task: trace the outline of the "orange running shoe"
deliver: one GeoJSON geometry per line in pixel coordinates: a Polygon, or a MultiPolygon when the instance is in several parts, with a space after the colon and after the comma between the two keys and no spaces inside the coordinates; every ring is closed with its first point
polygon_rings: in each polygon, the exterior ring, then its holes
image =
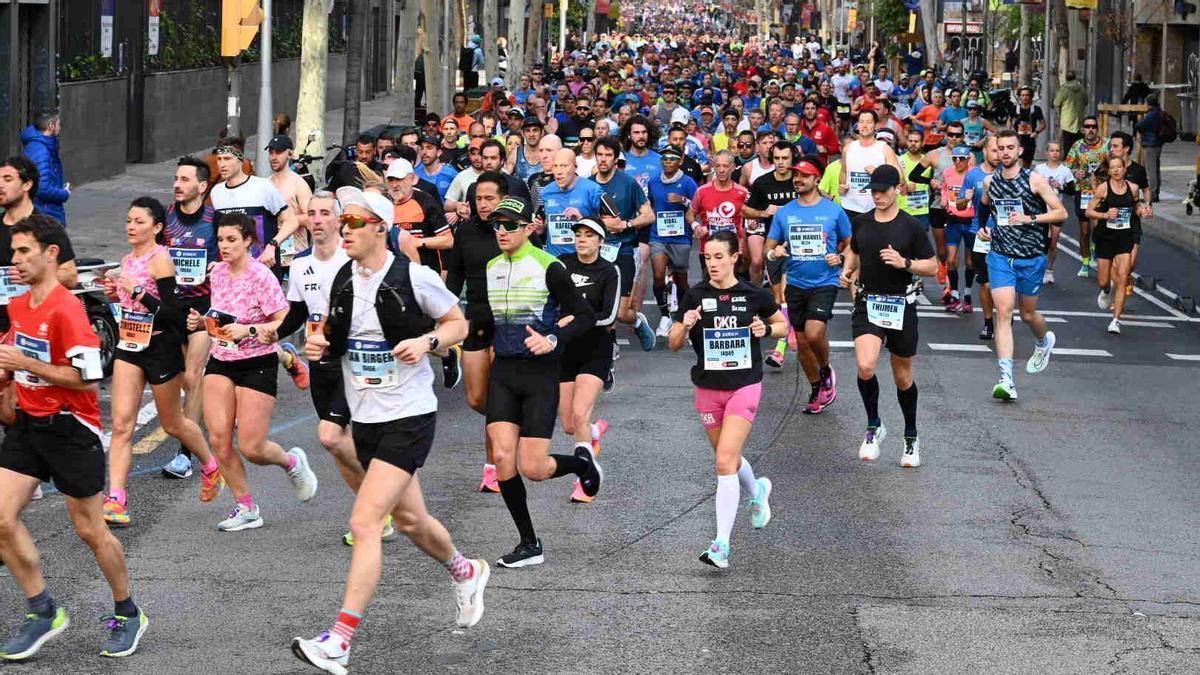
{"type": "Polygon", "coordinates": [[[938,284],[944,285],[948,283],[948,274],[946,264],[943,262],[939,262],[936,280],[938,284]]]}
{"type": "Polygon", "coordinates": [[[596,497],[586,495],[578,479],[574,482],[574,490],[570,497],[570,501],[576,503],[590,503],[594,501],[596,497]]]}
{"type": "Polygon", "coordinates": [[[103,518],[108,525],[116,527],[125,527],[131,524],[131,518],[127,506],[110,496],[105,501],[103,505],[103,518]]]}
{"type": "Polygon", "coordinates": [[[592,445],[593,453],[597,458],[600,454],[603,437],[607,434],[611,427],[608,421],[604,419],[598,419],[593,426],[593,432],[591,441],[592,445]]]}
{"type": "Polygon", "coordinates": [[[295,346],[286,342],[281,345],[281,349],[292,356],[292,363],[286,370],[297,387],[302,390],[309,388],[309,373],[308,368],[301,358],[295,346]]]}
{"type": "Polygon", "coordinates": [[[201,481],[200,500],[205,503],[210,502],[216,498],[220,493],[225,483],[223,476],[219,468],[208,475],[201,470],[201,481]]]}

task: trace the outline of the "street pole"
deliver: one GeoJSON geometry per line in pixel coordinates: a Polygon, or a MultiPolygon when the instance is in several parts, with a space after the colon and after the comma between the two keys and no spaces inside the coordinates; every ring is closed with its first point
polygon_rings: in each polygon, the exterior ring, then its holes
{"type": "Polygon", "coordinates": [[[240,55],[230,58],[226,67],[229,86],[229,92],[227,102],[227,127],[229,136],[240,136],[240,113],[241,75],[239,65],[240,55]]]}
{"type": "MultiPolygon", "coordinates": [[[[456,54],[458,50],[452,46],[452,30],[451,25],[452,17],[450,0],[443,0],[442,15],[441,48],[442,58],[443,82],[442,98],[444,105],[449,106],[453,99],[453,93],[457,88],[456,73],[457,75],[457,67],[451,67],[452,60],[457,66],[456,54]]],[[[436,111],[440,114],[444,114],[449,109],[448,107],[442,110],[436,111]]]]}
{"type": "Polygon", "coordinates": [[[1019,40],[1019,52],[1018,85],[1023,86],[1030,84],[1031,58],[1031,42],[1029,33],[1030,25],[1030,19],[1028,5],[1022,3],[1019,7],[1020,17],[1019,40]]]}
{"type": "Polygon", "coordinates": [[[1046,121],[1046,144],[1053,138],[1053,131],[1056,127],[1056,110],[1052,104],[1053,96],[1052,78],[1057,77],[1057,66],[1058,48],[1054,31],[1054,22],[1050,4],[1051,0],[1047,0],[1043,38],[1044,47],[1043,66],[1041,77],[1041,105],[1046,121]]]}
{"type": "Polygon", "coordinates": [[[262,0],[263,21],[260,27],[261,43],[261,68],[256,153],[256,173],[261,176],[268,176],[272,173],[265,146],[272,136],[272,93],[271,70],[272,34],[272,0],[262,0]]]}
{"type": "Polygon", "coordinates": [[[565,52],[566,40],[566,30],[567,20],[568,0],[560,0],[559,5],[559,32],[558,49],[560,56],[565,52]]]}

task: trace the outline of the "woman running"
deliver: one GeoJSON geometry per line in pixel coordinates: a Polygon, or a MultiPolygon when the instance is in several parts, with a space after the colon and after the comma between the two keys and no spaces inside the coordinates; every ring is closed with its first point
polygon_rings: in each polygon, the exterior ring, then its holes
{"type": "Polygon", "coordinates": [[[219,494],[224,481],[199,425],[183,415],[181,393],[184,365],[181,340],[178,329],[181,308],[176,298],[175,266],[163,243],[166,213],[162,204],[151,197],[140,197],[132,202],[126,216],[125,235],[133,250],[123,258],[119,276],[106,276],[103,281],[106,296],[120,304],[120,337],[114,358],[111,396],[112,436],[109,457],[109,494],[103,506],[103,518],[111,526],[129,526],[132,520],[127,498],[128,475],[132,464],[133,435],[144,388],[149,382],[163,431],[180,441],[181,446],[199,459],[202,471],[200,501],[209,502],[219,494]]]}
{"type": "Polygon", "coordinates": [[[787,332],[787,324],[771,293],[739,280],[733,273],[738,256],[738,242],[733,232],[721,231],[712,235],[704,245],[703,258],[709,279],[690,288],[680,302],[679,314],[669,334],[669,349],[677,352],[690,339],[697,356],[691,375],[695,390],[695,406],[716,455],[717,488],[715,497],[717,536],[699,560],[719,568],[728,568],[729,540],[739,503],[741,488],[750,493],[751,524],[756,530],[765,527],[771,518],[769,502],[771,483],[768,478],[756,478],[751,465],[741,456],[761,398],[762,364],[759,339],[783,337],[787,332]]]}
{"type": "Polygon", "coordinates": [[[258,338],[273,335],[290,307],[271,269],[254,259],[249,250],[255,242],[256,223],[249,216],[234,213],[222,215],[218,223],[217,237],[222,260],[210,270],[211,308],[204,316],[191,309],[187,320],[190,330],[205,324],[213,343],[203,382],[204,416],[212,447],[236,502],[228,518],[218,525],[219,530],[229,532],[262,527],[263,520],[252,496],[241,456],[258,465],[274,465],[285,469],[299,501],[309,501],[317,489],[317,480],[302,449],[295,447],[285,453],[279,445],[266,439],[277,393],[278,347],[258,338]],[[240,457],[233,445],[235,427],[240,457]]]}
{"type": "Polygon", "coordinates": [[[1107,160],[1108,180],[1096,185],[1093,198],[1085,214],[1096,222],[1096,229],[1093,236],[1098,264],[1097,279],[1100,289],[1097,303],[1102,310],[1111,310],[1114,316],[1107,329],[1110,334],[1121,334],[1120,323],[1127,295],[1125,291],[1129,279],[1131,255],[1141,229],[1140,217],[1147,206],[1137,198],[1142,187],[1126,180],[1127,165],[1125,158],[1113,156],[1107,160]]]}
{"type": "MultiPolygon", "coordinates": [[[[614,335],[612,328],[619,307],[620,285],[619,271],[612,261],[601,256],[605,227],[596,219],[584,218],[574,224],[575,253],[564,254],[561,258],[576,286],[594,310],[596,317],[595,327],[567,343],[561,362],[559,409],[564,431],[574,435],[576,448],[591,449],[597,457],[600,452],[600,440],[610,426],[603,418],[592,424],[592,418],[595,406],[613,362],[614,335]]],[[[596,497],[587,495],[577,479],[571,498],[572,502],[591,503],[596,497]]],[[[609,249],[614,260],[617,252],[615,246],[609,249]]]]}

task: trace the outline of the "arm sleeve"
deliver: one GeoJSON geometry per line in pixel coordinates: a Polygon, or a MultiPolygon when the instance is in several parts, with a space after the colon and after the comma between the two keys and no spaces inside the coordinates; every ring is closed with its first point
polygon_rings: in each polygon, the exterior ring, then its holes
{"type": "Polygon", "coordinates": [[[280,338],[290,335],[304,325],[308,315],[308,309],[307,304],[303,301],[291,300],[288,312],[280,326],[277,333],[280,338]]]}
{"type": "Polygon", "coordinates": [[[590,305],[574,285],[564,265],[556,261],[546,269],[546,285],[550,292],[558,302],[563,316],[574,316],[573,320],[564,327],[560,328],[558,333],[561,339],[571,340],[596,326],[596,317],[590,305]]]}
{"type": "Polygon", "coordinates": [[[146,293],[141,301],[143,305],[156,314],[156,319],[167,324],[179,323],[180,317],[179,313],[181,308],[176,298],[176,279],[172,277],[157,278],[155,282],[158,298],[146,293]]]}
{"type": "Polygon", "coordinates": [[[927,185],[931,183],[931,176],[926,175],[927,167],[920,163],[917,163],[907,177],[910,182],[913,182],[927,185]]]}
{"type": "Polygon", "coordinates": [[[602,296],[601,308],[597,313],[596,326],[611,326],[615,322],[619,307],[620,285],[620,270],[614,265],[611,274],[606,277],[601,288],[602,296]]]}

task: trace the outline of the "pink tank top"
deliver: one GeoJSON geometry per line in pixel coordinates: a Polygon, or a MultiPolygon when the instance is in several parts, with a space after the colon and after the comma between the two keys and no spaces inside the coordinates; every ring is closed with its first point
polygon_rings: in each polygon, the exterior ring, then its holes
{"type": "MultiPolygon", "coordinates": [[[[122,276],[133,278],[136,284],[142,286],[146,293],[153,297],[158,298],[158,292],[155,279],[150,271],[150,262],[154,255],[166,250],[164,246],[159,245],[140,257],[136,257],[131,253],[122,258],[122,276]]],[[[149,310],[140,302],[135,301],[123,285],[118,284],[118,295],[121,308],[138,312],[148,312],[149,310]]]]}

